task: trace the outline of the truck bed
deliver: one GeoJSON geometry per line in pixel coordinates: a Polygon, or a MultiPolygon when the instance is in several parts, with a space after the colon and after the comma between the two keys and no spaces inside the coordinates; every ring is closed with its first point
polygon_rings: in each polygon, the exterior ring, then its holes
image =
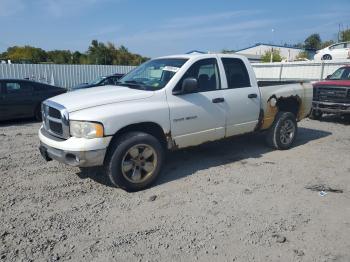
{"type": "Polygon", "coordinates": [[[292,84],[301,83],[301,81],[291,80],[287,81],[283,81],[275,80],[277,81],[269,80],[260,80],[262,81],[257,81],[258,87],[272,86],[279,85],[283,85],[292,84]]]}
{"type": "Polygon", "coordinates": [[[313,92],[313,88],[311,83],[294,82],[289,81],[285,82],[278,81],[271,83],[271,81],[261,81],[263,88],[260,88],[261,98],[261,106],[263,111],[263,115],[261,120],[260,129],[264,130],[271,126],[279,109],[281,111],[287,111],[282,108],[279,108],[279,104],[283,104],[286,108],[286,105],[297,110],[295,113],[298,121],[308,116],[311,110],[313,92]],[[267,85],[268,82],[271,85],[267,85]]]}

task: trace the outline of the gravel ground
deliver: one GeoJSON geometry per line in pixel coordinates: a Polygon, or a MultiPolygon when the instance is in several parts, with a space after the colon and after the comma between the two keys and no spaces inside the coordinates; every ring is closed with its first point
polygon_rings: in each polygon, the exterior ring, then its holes
{"type": "Polygon", "coordinates": [[[80,172],[78,168],[71,168],[53,161],[46,163],[39,154],[37,132],[39,124],[28,121],[3,123],[0,127],[0,242],[0,260],[9,261],[91,261],[245,261],[350,261],[350,122],[331,116],[322,121],[305,120],[300,123],[299,134],[295,147],[287,151],[272,151],[265,146],[262,135],[250,135],[231,139],[169,154],[163,174],[152,188],[136,193],[129,193],[111,186],[100,172],[80,172]],[[326,196],[320,196],[319,191],[312,191],[304,187],[323,185],[325,190],[340,189],[343,193],[326,192],[326,196]]]}

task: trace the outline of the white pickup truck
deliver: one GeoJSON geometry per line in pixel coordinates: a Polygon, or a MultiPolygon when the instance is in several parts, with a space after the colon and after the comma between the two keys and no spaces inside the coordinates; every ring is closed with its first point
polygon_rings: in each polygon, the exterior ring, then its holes
{"type": "Polygon", "coordinates": [[[151,60],[141,65],[122,78],[118,86],[103,86],[60,95],[46,100],[42,105],[43,124],[39,131],[40,145],[40,152],[46,160],[54,159],[69,165],[81,167],[103,166],[106,174],[114,185],[132,191],[144,189],[154,181],[161,171],[166,150],[180,149],[208,142],[251,132],[266,131],[267,143],[275,149],[289,149],[297,136],[297,122],[309,114],[312,102],[312,85],[307,83],[269,84],[265,82],[257,83],[253,69],[246,58],[238,55],[216,54],[195,54],[163,57],[151,60]]]}

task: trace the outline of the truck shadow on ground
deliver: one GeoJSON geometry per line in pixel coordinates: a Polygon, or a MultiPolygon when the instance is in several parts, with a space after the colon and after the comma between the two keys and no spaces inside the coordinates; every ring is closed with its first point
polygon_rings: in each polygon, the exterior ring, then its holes
{"type": "MultiPolygon", "coordinates": [[[[248,135],[239,136],[205,144],[187,149],[171,152],[168,153],[167,158],[162,173],[154,185],[159,185],[183,178],[192,175],[198,171],[240,161],[250,158],[261,158],[265,154],[274,150],[265,145],[265,136],[262,134],[246,134],[248,135]]],[[[295,142],[294,147],[298,147],[308,143],[311,141],[323,138],[332,134],[332,133],[320,130],[305,128],[298,128],[299,133],[297,139],[295,142]]],[[[108,186],[113,187],[101,169],[88,169],[77,174],[82,179],[90,178],[97,182],[108,186]]]]}

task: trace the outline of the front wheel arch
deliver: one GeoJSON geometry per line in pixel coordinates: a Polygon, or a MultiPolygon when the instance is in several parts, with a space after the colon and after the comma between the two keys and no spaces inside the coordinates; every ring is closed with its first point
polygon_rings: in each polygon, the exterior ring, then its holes
{"type": "Polygon", "coordinates": [[[121,136],[126,133],[133,132],[143,132],[151,135],[158,139],[164,148],[165,150],[167,147],[167,142],[170,137],[170,135],[166,135],[163,128],[158,124],[154,122],[141,122],[139,123],[131,124],[124,127],[120,129],[114,134],[112,139],[110,143],[110,145],[121,136]]]}

